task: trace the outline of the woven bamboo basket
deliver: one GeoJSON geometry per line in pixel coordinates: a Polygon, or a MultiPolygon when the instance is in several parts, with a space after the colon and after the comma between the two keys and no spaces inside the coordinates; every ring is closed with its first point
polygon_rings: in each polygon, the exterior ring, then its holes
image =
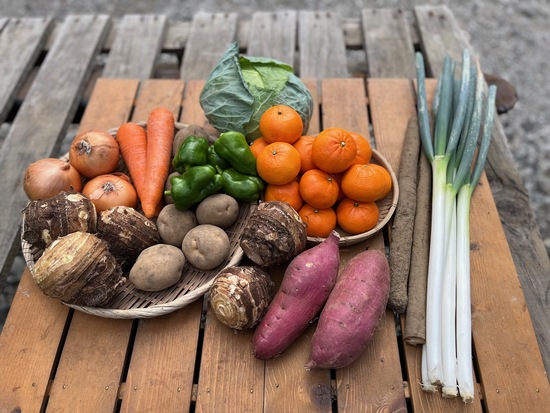
{"type": "MultiPolygon", "coordinates": [[[[230,242],[230,252],[225,261],[217,267],[209,271],[200,270],[186,262],[179,282],[171,287],[158,292],[147,292],[137,289],[127,280],[112,299],[103,307],[87,307],[64,303],[66,305],[79,311],[100,317],[122,319],[151,318],[167,314],[182,308],[200,298],[209,290],[217,273],[226,267],[237,265],[243,257],[243,252],[239,244],[242,231],[248,217],[257,208],[255,203],[241,203],[239,215],[237,220],[227,231],[230,242]]],[[[44,251],[35,249],[27,242],[21,238],[22,252],[28,268],[33,275],[34,265],[44,251]]],[[[180,123],[175,124],[176,133],[187,125],[180,123]]],[[[123,172],[128,172],[122,162],[118,169],[123,172]]],[[[25,233],[25,223],[23,219],[21,235],[25,233]]],[[[116,137],[117,129],[107,131],[116,137]]],[[[140,121],[139,125],[146,127],[146,123],[140,121]]],[[[61,159],[67,159],[67,154],[61,159]]]]}
{"type": "MultiPolygon", "coordinates": [[[[337,231],[340,235],[340,239],[339,243],[340,247],[350,246],[366,240],[380,232],[390,220],[396,209],[399,197],[399,188],[397,178],[390,164],[379,151],[372,149],[372,155],[371,162],[383,166],[390,174],[392,182],[392,188],[386,197],[376,202],[379,209],[379,216],[378,221],[375,227],[368,231],[360,234],[350,235],[341,228],[337,227],[337,231]]],[[[325,238],[315,237],[308,237],[308,242],[314,244],[322,242],[325,238]]]]}

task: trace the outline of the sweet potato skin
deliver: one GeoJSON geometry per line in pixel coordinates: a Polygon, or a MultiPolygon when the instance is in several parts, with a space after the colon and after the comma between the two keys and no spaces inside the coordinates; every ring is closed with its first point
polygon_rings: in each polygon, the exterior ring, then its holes
{"type": "Polygon", "coordinates": [[[339,235],[334,232],[321,243],[297,255],[289,264],[284,275],[280,286],[265,315],[257,326],[252,339],[254,356],[261,359],[267,359],[278,355],[294,342],[308,326],[310,322],[318,316],[335,284],[339,269],[339,235]]]}
{"type": "Polygon", "coordinates": [[[315,333],[313,334],[309,361],[305,365],[305,369],[322,368],[340,368],[351,364],[362,354],[371,341],[385,311],[388,302],[390,283],[389,264],[384,254],[377,250],[367,250],[357,255],[351,259],[341,273],[320,315],[315,333]]]}

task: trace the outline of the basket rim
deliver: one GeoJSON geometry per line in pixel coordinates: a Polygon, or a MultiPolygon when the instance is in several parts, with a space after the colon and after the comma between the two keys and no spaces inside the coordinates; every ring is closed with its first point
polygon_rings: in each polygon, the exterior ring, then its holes
{"type": "MultiPolygon", "coordinates": [[[[373,148],[372,151],[372,159],[382,166],[387,169],[391,177],[392,183],[392,189],[390,193],[387,197],[391,196],[391,203],[387,212],[383,219],[379,221],[375,227],[366,232],[354,235],[340,235],[339,246],[344,247],[350,246],[366,240],[372,237],[381,231],[391,219],[396,209],[399,197],[399,186],[396,174],[395,173],[388,160],[383,156],[381,152],[373,148]]],[[[313,243],[320,243],[322,242],[327,238],[319,237],[307,237],[308,242],[313,243]]]]}

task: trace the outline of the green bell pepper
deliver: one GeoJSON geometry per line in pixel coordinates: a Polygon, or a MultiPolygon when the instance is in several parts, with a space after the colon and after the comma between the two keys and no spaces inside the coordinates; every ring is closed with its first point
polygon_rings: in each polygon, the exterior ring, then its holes
{"type": "Polygon", "coordinates": [[[208,146],[207,164],[214,166],[218,171],[227,169],[231,166],[230,165],[227,161],[218,155],[213,145],[208,146]]]}
{"type": "Polygon", "coordinates": [[[207,165],[207,160],[209,144],[207,140],[204,137],[190,136],[183,141],[172,161],[172,165],[175,170],[180,173],[183,173],[193,166],[207,165]]]}
{"type": "Polygon", "coordinates": [[[240,201],[250,202],[259,199],[260,192],[264,189],[264,182],[258,176],[254,176],[242,174],[233,168],[229,168],[222,172],[223,182],[223,186],[222,188],[225,193],[240,201]]]}
{"type": "Polygon", "coordinates": [[[218,174],[215,168],[210,165],[192,166],[181,175],[170,177],[171,189],[164,192],[166,196],[171,196],[175,203],[176,209],[183,211],[188,209],[201,201],[208,196],[212,195],[219,191],[223,185],[223,179],[222,175],[218,174]]]}
{"type": "Polygon", "coordinates": [[[214,143],[215,150],[218,155],[230,163],[233,168],[239,172],[246,175],[257,175],[256,166],[256,160],[245,137],[242,133],[234,131],[229,131],[221,134],[219,138],[214,143]]]}

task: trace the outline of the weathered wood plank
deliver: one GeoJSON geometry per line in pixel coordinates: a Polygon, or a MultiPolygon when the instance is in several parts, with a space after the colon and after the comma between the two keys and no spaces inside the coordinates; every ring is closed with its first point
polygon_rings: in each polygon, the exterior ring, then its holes
{"type": "MultiPolygon", "coordinates": [[[[500,121],[496,119],[485,170],[501,220],[531,316],[546,370],[550,372],[550,302],[547,297],[550,286],[550,261],[537,225],[535,215],[529,200],[528,194],[517,169],[500,121]]],[[[422,49],[432,76],[437,77],[446,52],[460,61],[462,49],[471,48],[449,9],[445,7],[426,7],[415,8],[423,44],[422,49]]]]}
{"type": "MultiPolygon", "coordinates": [[[[9,360],[9,364],[3,364],[1,380],[9,379],[9,386],[0,384],[0,411],[13,411],[18,407],[23,411],[39,411],[49,391],[48,382],[55,368],[57,354],[63,345],[65,332],[63,332],[70,310],[57,300],[46,297],[33,282],[29,271],[25,270],[0,339],[0,349],[3,360],[9,360]]],[[[88,129],[92,126],[110,128],[128,117],[138,85],[136,80],[99,80],[81,123],[81,128],[88,129]],[[104,110],[108,105],[109,111],[104,110]]],[[[104,334],[98,329],[86,329],[71,334],[84,334],[83,340],[87,334],[93,334],[89,342],[73,350],[73,356],[84,362],[87,358],[82,356],[89,344],[104,334]]],[[[125,332],[119,325],[115,332],[110,330],[109,342],[115,342],[117,338],[129,334],[129,325],[125,332]]],[[[81,388],[70,386],[64,390],[61,382],[61,393],[74,396],[76,392],[82,392],[81,388]]],[[[67,369],[75,369],[79,375],[83,371],[78,369],[78,363],[71,359],[67,369]]],[[[78,320],[71,326],[78,329],[78,320]]],[[[69,339],[68,350],[72,346],[69,339]]],[[[116,401],[116,388],[115,397],[112,402],[116,401]]]]}
{"type": "Polygon", "coordinates": [[[146,79],[152,77],[158,57],[161,51],[166,31],[167,23],[167,17],[163,15],[125,15],[117,29],[115,39],[109,53],[109,57],[102,74],[103,77],[120,78],[127,78],[146,79]]]}
{"type": "Polygon", "coordinates": [[[198,12],[193,18],[188,41],[186,43],[181,70],[180,77],[185,80],[200,79],[206,79],[217,62],[223,53],[235,39],[237,28],[237,13],[214,13],[198,12]]]}
{"type": "MultiPolygon", "coordinates": [[[[316,323],[312,323],[280,356],[265,361],[265,398],[264,411],[285,411],[288,400],[293,400],[293,409],[304,413],[309,412],[331,412],[331,382],[330,371],[326,369],[307,371],[303,367],[308,360],[311,348],[311,339],[316,327],[316,323]],[[298,393],[296,389],[303,389],[298,393]]],[[[316,134],[320,131],[319,100],[318,82],[311,80],[306,80],[305,82],[312,95],[314,102],[314,115],[310,123],[309,134],[316,134]]],[[[285,271],[285,265],[269,268],[269,273],[279,286],[285,271]]]]}
{"type": "Polygon", "coordinates": [[[349,77],[347,66],[346,47],[343,33],[341,20],[338,14],[328,11],[299,11],[299,17],[298,34],[300,57],[300,65],[298,73],[301,77],[319,78],[336,77],[342,78],[349,77]]]}
{"type": "MultiPolygon", "coordinates": [[[[373,340],[360,358],[349,366],[336,371],[338,407],[340,411],[359,411],[367,409],[369,411],[397,411],[406,409],[406,405],[397,344],[394,318],[391,312],[387,311],[373,340]]],[[[322,104],[321,102],[323,130],[330,127],[341,127],[358,133],[370,140],[369,119],[366,104],[366,91],[363,79],[356,78],[352,79],[322,79],[321,84],[322,104]],[[350,101],[358,103],[354,105],[349,105],[350,101]]],[[[366,249],[375,248],[384,251],[384,234],[380,233],[368,240],[350,247],[340,249],[341,267],[342,269],[353,256],[366,249]]]]}
{"type": "Polygon", "coordinates": [[[15,253],[19,248],[17,240],[18,227],[20,223],[20,212],[28,201],[23,190],[22,179],[27,165],[38,159],[46,157],[55,152],[60,145],[65,131],[74,114],[92,68],[96,54],[104,37],[109,21],[108,16],[67,16],[59,35],[45,59],[19,111],[3,144],[0,154],[0,172],[3,178],[0,184],[0,193],[4,194],[0,200],[0,209],[5,212],[0,216],[0,274],[7,274],[15,253]]]}
{"type": "Polygon", "coordinates": [[[415,53],[408,22],[402,9],[385,9],[362,9],[362,18],[365,50],[367,55],[368,73],[370,77],[403,78],[414,78],[416,73],[414,53],[415,53]]]}
{"type": "Polygon", "coordinates": [[[59,301],[45,296],[35,284],[29,271],[25,269],[20,282],[0,337],[0,350],[2,361],[2,373],[0,377],[0,411],[12,412],[16,410],[37,412],[41,410],[49,390],[49,381],[56,356],[62,344],[65,326],[69,312],[69,308],[63,305],[59,301]]]}
{"type": "Polygon", "coordinates": [[[248,35],[247,50],[247,54],[251,56],[258,56],[269,57],[283,62],[295,66],[296,33],[297,11],[288,10],[289,11],[272,12],[257,12],[252,15],[252,19],[248,35]]]}
{"type": "Polygon", "coordinates": [[[252,355],[252,330],[241,331],[233,330],[219,322],[215,315],[209,310],[206,316],[204,338],[202,348],[196,405],[196,412],[217,412],[238,413],[246,411],[253,412],[263,412],[264,362],[256,359],[252,355]]]}
{"type": "MultiPolygon", "coordinates": [[[[73,315],[54,380],[51,384],[50,396],[47,407],[55,411],[61,411],[70,405],[74,410],[94,412],[112,410],[118,400],[118,391],[132,328],[132,321],[107,319],[89,315],[76,311],[73,315]],[[89,374],[81,374],[84,370],[89,374]]],[[[117,126],[127,120],[132,108],[139,84],[137,80],[99,79],[97,83],[79,127],[79,132],[95,128],[107,130],[117,126]]]]}
{"type": "Polygon", "coordinates": [[[2,29],[3,24],[0,23],[0,64],[0,123],[4,121],[22,85],[25,81],[40,53],[52,26],[52,20],[49,18],[24,18],[22,19],[4,19],[5,27],[2,29]]]}

